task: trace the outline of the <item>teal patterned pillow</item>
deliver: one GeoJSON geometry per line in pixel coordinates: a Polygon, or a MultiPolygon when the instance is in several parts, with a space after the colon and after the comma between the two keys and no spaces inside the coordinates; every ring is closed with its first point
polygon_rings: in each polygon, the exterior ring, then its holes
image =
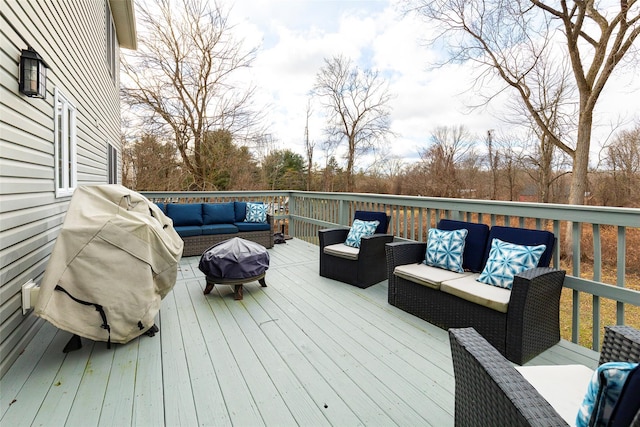
{"type": "Polygon", "coordinates": [[[268,206],[264,204],[251,203],[247,203],[246,210],[246,215],[245,222],[261,223],[265,223],[267,220],[267,216],[266,211],[268,206]]]}
{"type": "Polygon", "coordinates": [[[449,231],[437,229],[429,229],[428,232],[427,246],[424,264],[460,273],[465,272],[462,266],[463,262],[463,253],[465,245],[466,237],[468,233],[468,229],[462,229],[449,231]]]}
{"type": "Polygon", "coordinates": [[[344,243],[345,245],[350,246],[356,248],[360,248],[361,238],[365,236],[369,236],[374,234],[376,229],[379,224],[379,221],[364,221],[356,219],[353,222],[352,226],[344,243]]]}
{"type": "Polygon", "coordinates": [[[609,419],[627,379],[632,370],[638,366],[638,363],[620,362],[609,362],[601,365],[597,368],[593,375],[586,394],[577,416],[576,421],[576,425],[580,427],[586,427],[590,425],[600,426],[608,425],[609,419]]]}
{"type": "Polygon", "coordinates": [[[537,266],[540,258],[546,248],[546,245],[530,246],[518,245],[510,243],[494,238],[492,241],[491,247],[485,267],[476,281],[503,288],[511,289],[514,276],[519,273],[537,266]]]}

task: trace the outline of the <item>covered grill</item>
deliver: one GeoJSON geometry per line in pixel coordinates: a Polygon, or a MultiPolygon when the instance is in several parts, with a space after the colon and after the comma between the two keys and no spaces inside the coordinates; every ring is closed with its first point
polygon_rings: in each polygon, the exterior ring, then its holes
{"type": "Polygon", "coordinates": [[[161,301],[174,286],[183,245],[171,222],[156,205],[143,196],[120,185],[79,186],[75,191],[42,280],[39,298],[35,308],[35,314],[47,320],[59,328],[80,336],[99,341],[125,343],[154,328],[154,318],[160,308],[161,301]]]}

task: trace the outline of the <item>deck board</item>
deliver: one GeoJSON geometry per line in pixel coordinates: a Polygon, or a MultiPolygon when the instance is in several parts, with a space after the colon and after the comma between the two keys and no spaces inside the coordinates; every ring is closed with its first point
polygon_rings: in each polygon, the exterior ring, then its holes
{"type": "MultiPolygon", "coordinates": [[[[164,300],[157,321],[161,331],[154,337],[143,337],[107,350],[105,343],[83,339],[83,349],[67,354],[61,352],[70,335],[45,322],[25,351],[0,382],[0,425],[132,426],[219,425],[251,426],[336,425],[453,425],[454,399],[454,380],[447,332],[388,304],[386,281],[364,290],[318,276],[318,247],[295,239],[269,250],[271,262],[266,278],[267,288],[262,288],[257,282],[245,284],[244,301],[234,301],[232,287],[218,284],[209,295],[203,295],[205,277],[199,272],[197,256],[181,260],[177,284],[164,300]]],[[[594,368],[599,354],[563,341],[533,360],[529,364],[556,364],[581,363],[594,368]]]]}
{"type": "MultiPolygon", "coordinates": [[[[160,426],[164,423],[163,398],[162,353],[161,338],[157,335],[152,339],[139,339],[139,347],[134,394],[132,421],[132,425],[139,425],[137,426],[150,425],[160,426]]],[[[159,315],[156,321],[156,326],[161,327],[159,315]]]]}

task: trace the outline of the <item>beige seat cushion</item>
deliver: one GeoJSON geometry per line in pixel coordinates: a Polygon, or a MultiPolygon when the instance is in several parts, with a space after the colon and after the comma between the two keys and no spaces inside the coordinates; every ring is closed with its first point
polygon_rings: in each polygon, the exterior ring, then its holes
{"type": "Polygon", "coordinates": [[[422,263],[418,264],[412,264],[402,265],[395,267],[394,274],[399,277],[434,289],[439,289],[442,282],[448,280],[464,277],[472,273],[459,273],[435,267],[428,266],[422,263]]]}
{"type": "Polygon", "coordinates": [[[594,370],[582,365],[560,365],[558,366],[529,366],[515,367],[523,376],[558,413],[569,425],[576,426],[576,419],[580,407],[582,403],[594,370]]]}
{"type": "Polygon", "coordinates": [[[508,305],[510,298],[511,290],[481,283],[476,281],[480,274],[473,274],[457,279],[444,281],[441,285],[440,290],[466,300],[500,312],[507,313],[508,305]]]}
{"type": "Polygon", "coordinates": [[[356,248],[348,246],[343,243],[331,245],[325,247],[323,251],[326,254],[343,258],[351,260],[357,260],[359,253],[359,248],[356,248]]]}

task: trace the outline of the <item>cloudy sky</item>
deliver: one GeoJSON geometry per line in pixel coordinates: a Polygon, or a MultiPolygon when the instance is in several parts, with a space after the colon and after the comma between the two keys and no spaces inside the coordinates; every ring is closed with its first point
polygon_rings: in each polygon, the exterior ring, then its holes
{"type": "MultiPolygon", "coordinates": [[[[395,0],[237,0],[232,8],[231,19],[249,46],[260,46],[251,72],[252,78],[259,90],[257,101],[267,105],[269,130],[275,139],[277,149],[288,148],[300,154],[304,153],[305,110],[310,91],[324,59],[339,55],[349,57],[361,67],[376,69],[387,77],[392,95],[392,129],[397,135],[390,144],[391,153],[408,161],[417,158],[419,150],[428,144],[429,137],[435,127],[464,125],[482,141],[488,129],[493,129],[498,134],[512,134],[515,130],[499,120],[505,107],[504,96],[486,108],[471,111],[470,106],[480,102],[475,93],[469,90],[475,69],[461,64],[437,68],[432,66],[446,54],[423,43],[429,35],[429,26],[415,17],[402,17],[395,0]]],[[[610,124],[622,120],[629,126],[640,113],[640,79],[634,79],[631,71],[619,74],[610,83],[598,107],[596,137],[603,140],[611,131],[610,124]]],[[[316,158],[321,163],[323,154],[319,148],[324,138],[320,107],[316,105],[310,127],[310,138],[316,142],[316,158]]]]}

